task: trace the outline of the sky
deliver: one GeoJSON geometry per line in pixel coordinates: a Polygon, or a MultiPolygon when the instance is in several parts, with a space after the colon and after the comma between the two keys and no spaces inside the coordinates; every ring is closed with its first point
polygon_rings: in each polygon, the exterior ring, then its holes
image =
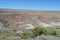
{"type": "Polygon", "coordinates": [[[60,10],[60,0],[0,0],[0,8],[7,8],[18,9],[22,9],[35,10],[60,10]]]}

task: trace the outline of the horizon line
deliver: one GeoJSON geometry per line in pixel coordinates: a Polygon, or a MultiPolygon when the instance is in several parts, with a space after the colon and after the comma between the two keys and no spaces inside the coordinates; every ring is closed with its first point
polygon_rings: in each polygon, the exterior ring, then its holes
{"type": "Polygon", "coordinates": [[[8,9],[19,10],[26,10],[37,11],[60,11],[60,10],[50,9],[29,9],[21,8],[23,9],[19,8],[0,8],[1,9],[8,9]]]}

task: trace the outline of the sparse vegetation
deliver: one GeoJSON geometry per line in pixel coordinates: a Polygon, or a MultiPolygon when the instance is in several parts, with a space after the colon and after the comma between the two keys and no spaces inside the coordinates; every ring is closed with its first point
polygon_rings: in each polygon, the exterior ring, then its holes
{"type": "MultiPolygon", "coordinates": [[[[47,24],[50,23],[50,21],[56,21],[56,22],[60,20],[59,16],[60,16],[60,12],[54,12],[54,11],[53,12],[50,11],[49,13],[48,11],[44,11],[43,13],[42,11],[28,11],[26,10],[26,11],[19,11],[17,12],[18,11],[10,10],[7,12],[7,10],[4,11],[4,10],[1,11],[0,9],[0,12],[1,14],[0,14],[0,24],[2,28],[0,28],[0,40],[26,40],[27,39],[27,40],[31,40],[32,39],[32,40],[47,40],[47,39],[45,39],[45,37],[49,37],[50,35],[51,37],[59,37],[60,38],[60,26],[56,26],[56,27],[44,27],[42,26],[41,28],[39,23],[42,22],[44,23],[46,22],[47,24]],[[35,27],[34,29],[29,29],[27,30],[27,27],[29,28],[30,26],[32,26],[32,28],[33,28],[33,26],[35,26],[36,25],[37,27],[35,27]],[[45,35],[42,38],[41,35],[45,35]],[[31,24],[31,25],[26,25],[26,24],[31,24]],[[19,32],[22,31],[23,33],[19,32]],[[56,15],[58,13],[58,16],[56,15]],[[21,14],[19,14],[21,12],[21,14]],[[54,15],[54,13],[56,14],[54,15]],[[38,27],[37,25],[39,25],[38,27]],[[4,28],[6,28],[5,30],[4,28]],[[18,13],[16,14],[16,13],[18,13]],[[23,14],[22,13],[23,13],[23,14]],[[26,14],[25,13],[26,13],[26,14]],[[36,20],[37,19],[37,20],[36,20]],[[49,22],[48,21],[49,21],[49,22]],[[27,26],[27,27],[26,27],[27,26]],[[29,27],[28,26],[29,26],[29,27]],[[3,29],[2,29],[3,28],[3,29]]],[[[49,38],[48,39],[49,39],[49,38]]]]}
{"type": "Polygon", "coordinates": [[[8,30],[7,32],[7,29],[3,30],[0,30],[0,39],[2,40],[6,39],[4,40],[18,40],[16,39],[20,40],[24,39],[33,38],[37,37],[41,35],[46,35],[46,36],[50,35],[53,36],[60,37],[60,32],[56,30],[59,30],[55,28],[43,28],[39,26],[29,31],[28,30],[24,32],[21,34],[17,35],[16,32],[18,30],[8,30]]]}

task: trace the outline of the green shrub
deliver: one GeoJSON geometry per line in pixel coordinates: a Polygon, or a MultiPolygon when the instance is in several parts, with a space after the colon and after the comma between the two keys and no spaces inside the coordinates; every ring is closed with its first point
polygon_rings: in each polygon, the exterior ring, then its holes
{"type": "Polygon", "coordinates": [[[24,32],[23,34],[22,32],[23,38],[27,38],[32,34],[29,32],[24,32]]]}
{"type": "Polygon", "coordinates": [[[39,27],[37,27],[32,30],[32,31],[35,35],[39,35],[43,34],[43,30],[44,32],[43,28],[39,27]]]}

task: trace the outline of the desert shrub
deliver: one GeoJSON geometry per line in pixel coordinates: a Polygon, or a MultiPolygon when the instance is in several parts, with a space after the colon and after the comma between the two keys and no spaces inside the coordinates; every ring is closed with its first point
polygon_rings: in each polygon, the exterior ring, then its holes
{"type": "Polygon", "coordinates": [[[15,28],[13,31],[16,32],[15,28]]]}
{"type": "Polygon", "coordinates": [[[48,32],[45,32],[49,35],[55,36],[59,36],[60,34],[58,30],[59,29],[57,29],[54,27],[50,28],[47,28],[46,31],[48,32]]]}
{"type": "Polygon", "coordinates": [[[50,28],[46,28],[46,31],[47,35],[50,35],[54,33],[54,29],[50,28]]]}
{"type": "Polygon", "coordinates": [[[38,27],[35,28],[31,31],[36,35],[34,36],[42,35],[44,30],[42,29],[44,28],[38,27]]]}
{"type": "Polygon", "coordinates": [[[43,30],[43,33],[44,35],[48,35],[49,34],[47,30],[43,30]]]}
{"type": "Polygon", "coordinates": [[[22,32],[23,38],[27,38],[32,34],[29,32],[24,32],[23,34],[22,32]]]}
{"type": "Polygon", "coordinates": [[[53,33],[50,34],[56,36],[57,34],[55,30],[54,29],[53,33]]]}
{"type": "Polygon", "coordinates": [[[57,32],[56,30],[56,35],[54,36],[60,37],[60,32],[57,32]]]}

